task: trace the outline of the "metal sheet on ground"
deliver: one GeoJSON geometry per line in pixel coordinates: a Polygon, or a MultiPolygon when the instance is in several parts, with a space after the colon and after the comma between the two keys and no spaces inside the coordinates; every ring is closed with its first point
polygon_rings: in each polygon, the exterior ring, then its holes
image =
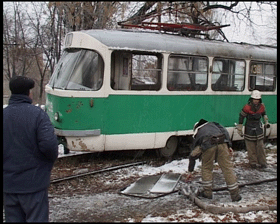
{"type": "Polygon", "coordinates": [[[152,189],[156,182],[160,179],[161,175],[157,175],[155,176],[151,176],[143,177],[134,183],[129,186],[124,190],[120,193],[131,194],[143,194],[147,193],[150,189],[152,189]]]}
{"type": "Polygon", "coordinates": [[[152,193],[169,193],[173,191],[177,184],[181,176],[181,174],[171,173],[166,173],[168,174],[163,174],[161,177],[153,187],[150,191],[152,193]]]}

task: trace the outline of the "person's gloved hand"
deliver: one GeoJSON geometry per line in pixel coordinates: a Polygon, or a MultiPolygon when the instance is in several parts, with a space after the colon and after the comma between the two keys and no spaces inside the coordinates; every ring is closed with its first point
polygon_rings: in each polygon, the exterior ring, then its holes
{"type": "Polygon", "coordinates": [[[230,146],[229,148],[229,152],[230,156],[233,156],[233,150],[230,146]]]}
{"type": "Polygon", "coordinates": [[[268,121],[268,117],[269,116],[265,115],[263,116],[265,124],[265,125],[268,129],[270,126],[270,125],[268,121]]]}
{"type": "Polygon", "coordinates": [[[189,162],[188,171],[191,172],[194,170],[195,165],[196,161],[195,161],[194,157],[190,156],[189,158],[189,162]]]}
{"type": "Polygon", "coordinates": [[[201,158],[202,153],[201,148],[200,146],[196,146],[192,151],[189,156],[189,164],[188,171],[191,172],[195,169],[194,168],[196,161],[194,160],[198,159],[202,159],[201,158]]]}

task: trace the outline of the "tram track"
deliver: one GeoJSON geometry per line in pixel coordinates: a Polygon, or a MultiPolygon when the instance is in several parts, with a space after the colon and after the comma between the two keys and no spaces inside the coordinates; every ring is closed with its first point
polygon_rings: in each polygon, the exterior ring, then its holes
{"type": "MultiPolygon", "coordinates": [[[[101,192],[104,187],[104,180],[109,182],[113,181],[115,186],[116,180],[120,186],[127,184],[134,180],[134,178],[138,178],[138,174],[136,172],[130,179],[122,178],[121,173],[129,172],[134,167],[138,167],[145,164],[148,164],[155,167],[160,166],[167,162],[167,158],[159,158],[156,152],[152,151],[146,152],[140,156],[135,156],[138,152],[109,152],[87,153],[72,155],[64,155],[59,157],[55,163],[51,173],[50,188],[51,194],[58,194],[58,192],[63,192],[63,194],[71,195],[72,193],[77,192],[74,190],[78,187],[78,191],[82,194],[85,189],[91,188],[90,192],[101,192]]],[[[113,190],[114,186],[109,188],[113,190]]]]}
{"type": "Polygon", "coordinates": [[[77,178],[83,177],[85,176],[97,174],[105,172],[112,171],[120,169],[129,167],[131,166],[142,165],[146,163],[147,162],[143,161],[141,162],[129,163],[121,165],[114,166],[102,169],[89,172],[79,174],[75,175],[72,175],[61,178],[57,178],[50,181],[51,184],[59,183],[60,182],[77,178]]]}
{"type": "MultiPolygon", "coordinates": [[[[112,175],[107,173],[125,168],[147,164],[154,166],[160,166],[167,162],[167,158],[160,158],[156,152],[151,150],[150,152],[140,153],[142,155],[140,157],[136,156],[137,152],[106,152],[88,153],[90,152],[68,155],[68,154],[58,157],[52,172],[50,184],[54,185],[62,182],[69,181],[80,178],[93,175],[101,174],[107,172],[106,176],[107,175],[112,175]]],[[[183,157],[177,154],[171,159],[177,159],[183,157]]],[[[182,156],[184,157],[187,155],[182,156]]]]}

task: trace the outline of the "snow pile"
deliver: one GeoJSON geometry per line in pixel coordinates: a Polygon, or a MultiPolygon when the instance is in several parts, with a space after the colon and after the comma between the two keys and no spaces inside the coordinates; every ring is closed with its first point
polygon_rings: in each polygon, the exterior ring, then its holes
{"type": "MultiPolygon", "coordinates": [[[[184,174],[189,172],[188,171],[189,159],[184,159],[180,160],[175,160],[169,163],[164,164],[163,166],[157,167],[152,167],[148,165],[143,165],[145,166],[141,167],[140,171],[137,171],[140,176],[154,175],[162,173],[168,173],[168,172],[184,174]]],[[[198,160],[196,160],[195,169],[199,167],[201,164],[202,163],[198,160]]]]}

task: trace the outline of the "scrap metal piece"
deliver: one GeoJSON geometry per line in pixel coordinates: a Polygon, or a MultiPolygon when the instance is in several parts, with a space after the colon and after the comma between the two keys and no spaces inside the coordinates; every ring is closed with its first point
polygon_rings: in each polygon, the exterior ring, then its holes
{"type": "Polygon", "coordinates": [[[161,197],[172,193],[178,192],[178,190],[174,190],[174,189],[178,183],[181,177],[181,174],[169,173],[166,174],[149,176],[143,177],[141,178],[124,189],[120,190],[120,192],[119,193],[124,195],[143,198],[147,198],[148,199],[161,197]]]}
{"type": "Polygon", "coordinates": [[[181,174],[171,173],[166,173],[168,174],[163,174],[161,177],[153,187],[150,191],[152,193],[169,193],[173,191],[181,177],[181,174]]]}
{"type": "Polygon", "coordinates": [[[121,191],[121,193],[130,194],[145,194],[151,189],[152,189],[156,182],[160,179],[161,175],[157,175],[155,176],[149,176],[143,177],[137,181],[126,188],[125,190],[121,191]]]}

